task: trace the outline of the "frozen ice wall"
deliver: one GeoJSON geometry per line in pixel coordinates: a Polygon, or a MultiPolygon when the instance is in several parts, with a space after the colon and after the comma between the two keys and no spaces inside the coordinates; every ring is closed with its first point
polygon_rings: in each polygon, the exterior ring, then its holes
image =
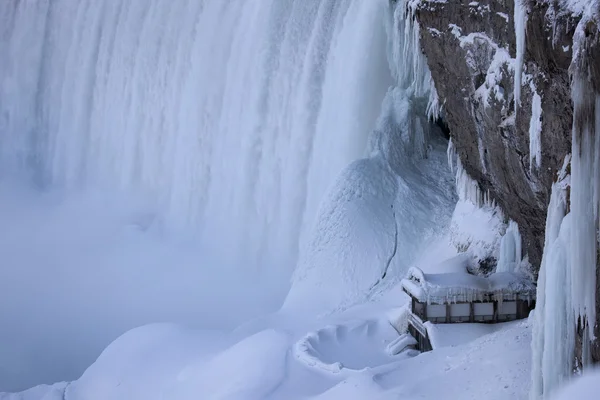
{"type": "Polygon", "coordinates": [[[571,92],[573,104],[572,153],[559,175],[558,182],[553,185],[546,226],[546,237],[543,257],[538,282],[538,291],[532,347],[533,351],[532,385],[531,398],[548,397],[573,376],[575,370],[588,369],[591,361],[590,343],[594,338],[594,326],[597,322],[596,305],[598,294],[596,280],[598,265],[600,190],[600,94],[590,64],[596,62],[593,51],[597,46],[598,28],[600,19],[600,4],[597,0],[582,2],[573,0],[565,2],[565,6],[581,17],[573,38],[573,58],[570,69],[571,77],[571,92]],[[576,349],[576,332],[580,337],[581,349],[576,349]],[[566,175],[570,166],[570,176],[566,175]]]}

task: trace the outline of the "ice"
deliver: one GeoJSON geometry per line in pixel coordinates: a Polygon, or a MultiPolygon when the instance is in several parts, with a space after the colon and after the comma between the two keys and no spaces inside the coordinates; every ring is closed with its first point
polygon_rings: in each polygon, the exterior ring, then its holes
{"type": "MultiPolygon", "coordinates": [[[[592,93],[587,82],[577,76],[572,85],[572,93],[574,104],[573,147],[571,165],[571,184],[570,203],[573,225],[570,248],[571,282],[571,290],[574,312],[588,321],[596,321],[595,301],[596,297],[596,278],[598,239],[600,192],[600,94],[592,93]]],[[[593,323],[588,323],[589,338],[593,338],[593,323]]]]}
{"type": "Polygon", "coordinates": [[[486,399],[523,398],[527,390],[528,326],[512,325],[481,339],[417,357],[410,351],[390,356],[411,339],[397,334],[405,328],[406,297],[396,285],[409,266],[430,257],[432,268],[455,270],[469,261],[497,253],[503,225],[502,216],[457,161],[455,180],[461,200],[452,214],[456,200],[445,142],[427,121],[440,116],[443,107],[420,49],[420,30],[414,15],[421,1],[279,0],[233,2],[184,0],[48,1],[0,1],[0,63],[0,174],[29,188],[25,195],[2,181],[0,251],[8,265],[0,277],[3,299],[1,340],[2,387],[17,390],[39,382],[69,379],[70,383],[36,387],[25,393],[0,395],[11,399],[184,399],[188,398],[261,399],[443,397],[449,393],[486,399]],[[158,321],[175,321],[179,324],[154,324],[131,330],[112,342],[93,363],[101,348],[130,328],[158,321]],[[486,384],[464,385],[475,380],[486,384]]]}
{"type": "MultiPolygon", "coordinates": [[[[558,178],[557,182],[553,184],[551,197],[547,215],[544,248],[544,253],[538,278],[537,299],[534,317],[532,348],[533,359],[532,364],[532,383],[531,398],[536,399],[562,374],[561,369],[566,369],[569,365],[556,365],[556,371],[547,371],[553,365],[547,363],[549,352],[553,350],[548,346],[549,339],[560,337],[560,333],[556,332],[563,329],[558,323],[554,323],[554,313],[558,313],[557,309],[548,308],[547,301],[566,301],[566,296],[554,292],[557,285],[563,285],[563,291],[569,290],[566,284],[567,277],[565,267],[559,265],[552,269],[550,264],[554,262],[550,254],[558,247],[562,246],[560,237],[561,227],[564,218],[567,212],[567,187],[570,179],[567,173],[567,167],[570,162],[570,157],[567,157],[558,178]],[[558,295],[561,299],[549,299],[553,295],[558,295]],[[549,337],[548,342],[545,336],[549,337]]],[[[564,304],[560,314],[564,318],[568,310],[564,304]]],[[[555,348],[555,352],[561,351],[555,348]]]]}
{"type": "Polygon", "coordinates": [[[441,115],[442,107],[429,70],[425,56],[420,50],[420,27],[414,15],[420,1],[410,0],[398,0],[393,6],[393,15],[388,26],[388,51],[390,63],[390,68],[398,86],[412,91],[415,97],[424,97],[428,99],[427,114],[430,118],[436,119],[441,115]]]}
{"type": "Polygon", "coordinates": [[[287,309],[311,309],[318,312],[329,312],[363,300],[365,294],[385,280],[393,279],[403,275],[421,249],[423,238],[435,236],[435,227],[442,221],[448,221],[455,198],[446,185],[451,178],[447,170],[445,142],[428,133],[427,121],[410,91],[394,88],[387,93],[377,125],[370,138],[370,156],[350,164],[341,174],[322,203],[312,233],[311,241],[301,251],[300,258],[285,305],[287,309]]]}
{"type": "Polygon", "coordinates": [[[0,161],[2,176],[21,173],[41,188],[60,188],[68,191],[103,190],[131,192],[154,203],[158,211],[154,223],[167,231],[196,230],[208,247],[221,248],[223,261],[290,277],[296,261],[303,228],[312,224],[322,198],[341,170],[353,161],[364,156],[369,134],[380,112],[381,103],[393,80],[386,55],[388,4],[387,0],[331,2],[245,1],[240,5],[218,1],[119,0],[106,3],[93,0],[24,2],[10,0],[0,2],[2,60],[0,64],[0,161]]]}
{"type": "Polygon", "coordinates": [[[500,254],[497,265],[496,272],[512,272],[517,270],[522,260],[522,244],[521,237],[518,226],[514,221],[510,221],[506,232],[502,238],[500,246],[500,254]]]}
{"type": "Polygon", "coordinates": [[[569,380],[575,367],[582,367],[586,370],[590,361],[589,342],[594,338],[593,323],[596,319],[596,281],[600,195],[600,96],[588,82],[587,60],[584,53],[587,37],[584,33],[585,27],[593,14],[584,14],[575,31],[573,51],[571,92],[574,108],[572,136],[572,157],[566,160],[557,182],[553,186],[546,227],[546,238],[538,289],[538,307],[535,314],[533,349],[532,390],[531,399],[550,395],[562,384],[569,380]],[[575,361],[575,329],[578,323],[583,328],[581,356],[575,361]],[[565,176],[570,165],[570,177],[565,176]]]}
{"type": "Polygon", "coordinates": [[[532,99],[532,112],[529,129],[530,153],[530,170],[533,170],[534,165],[538,170],[541,166],[541,161],[542,157],[541,148],[541,137],[540,137],[542,129],[542,108],[540,95],[535,90],[532,99]]]}
{"type": "Polygon", "coordinates": [[[526,34],[527,14],[526,6],[522,0],[514,0],[514,25],[516,41],[516,59],[515,66],[514,89],[514,99],[515,111],[516,113],[519,106],[520,106],[521,96],[522,79],[524,64],[524,59],[526,34]]]}

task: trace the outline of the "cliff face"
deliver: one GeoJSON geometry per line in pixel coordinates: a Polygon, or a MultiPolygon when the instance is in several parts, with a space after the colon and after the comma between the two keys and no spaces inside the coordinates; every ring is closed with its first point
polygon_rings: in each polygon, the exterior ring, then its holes
{"type": "Polygon", "coordinates": [[[421,27],[421,46],[425,54],[454,145],[465,169],[474,180],[498,202],[508,218],[518,222],[523,239],[524,248],[536,270],[539,266],[543,249],[545,218],[552,182],[565,157],[571,150],[572,109],[568,69],[571,62],[572,37],[576,23],[567,15],[560,15],[546,4],[530,3],[525,42],[522,85],[519,104],[515,108],[514,91],[515,71],[518,66],[514,16],[515,6],[513,0],[483,0],[479,1],[459,0],[431,0],[420,2],[414,14],[421,27]],[[535,121],[542,121],[538,147],[532,141],[539,129],[535,121]],[[550,15],[554,24],[548,23],[550,15]]]}
{"type": "MultiPolygon", "coordinates": [[[[567,154],[573,152],[574,158],[597,158],[593,167],[578,165],[572,177],[578,179],[578,192],[584,186],[598,187],[596,170],[599,154],[591,155],[587,146],[596,146],[600,130],[597,126],[600,116],[600,67],[600,2],[544,0],[526,0],[516,8],[513,0],[424,0],[412,2],[415,17],[420,25],[422,51],[426,56],[454,146],[467,173],[497,201],[508,217],[518,223],[524,241],[523,245],[535,270],[539,268],[543,251],[546,214],[552,183],[567,154]],[[586,18],[572,10],[573,4],[588,13],[586,18]],[[577,137],[578,148],[572,149],[572,137],[577,137]],[[573,82],[583,82],[579,87],[573,82]]],[[[577,319],[574,369],[586,359],[584,341],[589,340],[589,358],[600,363],[600,251],[597,250],[595,293],[595,314],[590,314],[589,303],[577,319]],[[593,334],[585,334],[587,325],[591,326],[593,334]]],[[[586,215],[580,209],[590,207],[594,199],[579,199],[577,203],[568,204],[573,214],[586,215]]],[[[570,266],[572,277],[593,266],[585,262],[570,266]]],[[[585,304],[585,294],[564,289],[573,301],[585,304]]],[[[579,224],[584,225],[598,213],[589,210],[589,216],[579,224]]],[[[574,253],[581,246],[573,241],[574,253]]],[[[583,230],[583,225],[573,228],[583,230]]]]}

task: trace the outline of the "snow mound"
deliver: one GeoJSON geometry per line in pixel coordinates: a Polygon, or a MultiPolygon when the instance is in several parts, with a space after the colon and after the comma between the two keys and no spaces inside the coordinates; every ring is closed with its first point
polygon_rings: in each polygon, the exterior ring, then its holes
{"type": "MultiPolygon", "coordinates": [[[[105,349],[94,364],[87,369],[80,379],[70,384],[65,391],[66,398],[94,400],[158,399],[165,390],[174,386],[177,381],[180,369],[184,366],[207,358],[224,347],[225,343],[218,332],[188,330],[173,324],[153,324],[131,330],[121,336],[105,349]]],[[[175,395],[166,397],[177,398],[175,395]]]]}
{"type": "Polygon", "coordinates": [[[228,400],[238,399],[242,400],[263,399],[282,383],[285,377],[287,354],[289,346],[288,337],[283,333],[270,329],[258,333],[240,342],[206,362],[191,366],[184,370],[178,375],[179,386],[171,398],[184,399],[191,399],[204,398],[228,400]]]}
{"type": "Polygon", "coordinates": [[[81,378],[68,386],[66,396],[71,399],[102,400],[159,399],[170,398],[183,400],[200,398],[223,399],[262,399],[278,386],[284,377],[289,343],[288,336],[275,330],[265,330],[249,337],[228,348],[222,333],[202,331],[198,332],[188,331],[175,325],[161,324],[147,326],[129,331],[110,345],[93,365],[88,368],[81,378]]]}
{"type": "MultiPolygon", "coordinates": [[[[314,332],[309,333],[294,345],[294,355],[299,361],[312,368],[335,374],[345,371],[359,371],[384,365],[417,354],[412,352],[400,353],[398,335],[395,329],[386,320],[371,320],[354,323],[327,326],[314,332]],[[399,350],[395,352],[391,350],[399,350]]],[[[406,346],[413,344],[406,339],[406,346]]]]}

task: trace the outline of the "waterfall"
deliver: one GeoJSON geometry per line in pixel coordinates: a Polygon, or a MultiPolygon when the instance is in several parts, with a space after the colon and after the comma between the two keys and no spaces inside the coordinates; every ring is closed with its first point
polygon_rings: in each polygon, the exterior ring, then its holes
{"type": "Polygon", "coordinates": [[[13,306],[0,312],[6,327],[0,335],[0,370],[0,390],[18,390],[40,382],[75,379],[114,338],[132,327],[159,321],[183,322],[211,329],[226,329],[279,308],[287,297],[281,312],[308,308],[319,313],[350,306],[389,286],[450,218],[455,199],[446,163],[447,142],[430,135],[426,114],[437,116],[442,112],[419,43],[419,29],[405,1],[363,0],[0,0],[0,217],[0,251],[11,264],[0,272],[0,290],[13,306]],[[53,368],[56,359],[66,360],[62,369],[53,368]],[[25,186],[25,195],[12,187],[25,186]]]}
{"type": "Polygon", "coordinates": [[[155,223],[167,229],[192,228],[208,247],[219,248],[224,262],[252,267],[283,269],[292,272],[304,226],[311,225],[322,196],[344,166],[365,154],[368,137],[392,79],[386,55],[386,19],[389,5],[386,0],[248,0],[244,1],[198,0],[8,0],[0,2],[0,175],[22,174],[40,187],[74,191],[94,188],[140,194],[157,210],[155,223]]]}

